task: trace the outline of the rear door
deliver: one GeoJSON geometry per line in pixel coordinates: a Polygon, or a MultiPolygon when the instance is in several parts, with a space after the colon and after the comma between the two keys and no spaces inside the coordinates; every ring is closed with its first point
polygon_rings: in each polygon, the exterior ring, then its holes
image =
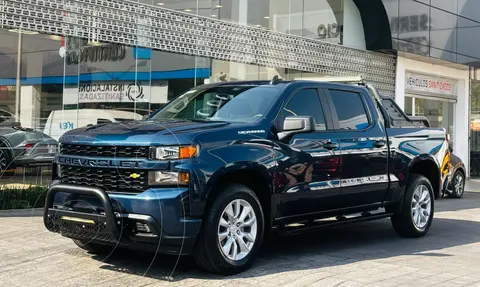
{"type": "Polygon", "coordinates": [[[375,107],[368,99],[369,95],[366,91],[347,87],[326,89],[327,100],[330,104],[334,125],[340,146],[339,150],[341,158],[340,163],[340,173],[342,200],[344,207],[351,207],[379,203],[383,201],[389,186],[388,165],[388,148],[385,127],[379,116],[375,107]]]}
{"type": "Polygon", "coordinates": [[[339,155],[338,150],[339,144],[334,132],[330,113],[323,90],[315,88],[302,88],[294,93],[286,102],[278,116],[276,126],[280,131],[286,116],[312,116],[315,121],[315,131],[297,134],[283,140],[280,144],[282,151],[285,155],[284,159],[278,161],[277,185],[280,189],[278,210],[280,219],[288,220],[303,215],[321,212],[332,208],[332,200],[340,190],[338,178],[339,155]]]}

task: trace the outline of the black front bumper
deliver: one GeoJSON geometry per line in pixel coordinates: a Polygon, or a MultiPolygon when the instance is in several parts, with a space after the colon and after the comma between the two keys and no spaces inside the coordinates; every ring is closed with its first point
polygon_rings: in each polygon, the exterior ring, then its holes
{"type": "Polygon", "coordinates": [[[194,237],[171,237],[165,234],[156,220],[152,217],[147,215],[129,214],[115,212],[108,194],[104,191],[98,188],[60,184],[56,184],[51,186],[46,196],[46,202],[44,212],[44,224],[47,229],[52,232],[59,233],[63,236],[74,239],[78,239],[90,242],[133,249],[139,249],[167,254],[174,254],[187,255],[192,253],[196,238],[194,237]],[[69,193],[78,195],[91,196],[98,198],[101,203],[101,212],[97,213],[89,213],[57,208],[54,205],[55,194],[59,192],[69,193]],[[135,232],[137,222],[147,225],[150,229],[150,233],[135,232]]]}

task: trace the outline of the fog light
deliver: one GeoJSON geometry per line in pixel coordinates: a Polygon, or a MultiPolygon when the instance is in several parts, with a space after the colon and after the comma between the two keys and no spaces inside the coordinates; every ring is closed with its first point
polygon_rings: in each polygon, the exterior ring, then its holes
{"type": "Polygon", "coordinates": [[[189,174],[184,172],[178,172],[156,171],[151,171],[153,172],[149,172],[149,184],[152,185],[171,185],[188,184],[189,180],[189,174]]]}
{"type": "Polygon", "coordinates": [[[136,225],[137,232],[142,233],[152,233],[151,229],[150,228],[147,224],[139,222],[137,222],[136,225]]]}
{"type": "Polygon", "coordinates": [[[184,184],[188,184],[189,180],[189,174],[190,173],[180,172],[178,176],[178,178],[179,182],[184,184]]]}

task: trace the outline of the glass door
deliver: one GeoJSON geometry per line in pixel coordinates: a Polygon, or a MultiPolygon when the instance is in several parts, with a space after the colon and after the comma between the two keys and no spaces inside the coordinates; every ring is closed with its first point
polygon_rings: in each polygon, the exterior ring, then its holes
{"type": "Polygon", "coordinates": [[[470,133],[470,176],[476,178],[480,177],[480,81],[472,81],[471,86],[471,100],[470,133]]]}

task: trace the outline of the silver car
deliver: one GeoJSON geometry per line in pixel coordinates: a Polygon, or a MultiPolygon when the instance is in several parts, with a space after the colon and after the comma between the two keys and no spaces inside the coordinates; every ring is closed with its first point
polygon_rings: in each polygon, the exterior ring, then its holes
{"type": "Polygon", "coordinates": [[[3,123],[0,127],[0,176],[4,174],[6,171],[22,166],[28,166],[51,165],[54,159],[58,144],[56,140],[41,132],[39,132],[29,128],[25,128],[15,124],[7,124],[3,123]]]}

